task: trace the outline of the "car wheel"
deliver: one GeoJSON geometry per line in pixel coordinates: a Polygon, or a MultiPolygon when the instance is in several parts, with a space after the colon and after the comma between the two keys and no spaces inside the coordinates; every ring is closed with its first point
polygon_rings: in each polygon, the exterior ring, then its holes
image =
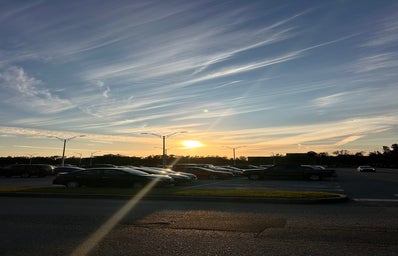
{"type": "Polygon", "coordinates": [[[314,174],[313,174],[309,176],[309,179],[313,181],[319,181],[321,179],[320,175],[314,174]]]}
{"type": "Polygon", "coordinates": [[[65,185],[69,188],[76,188],[80,186],[78,182],[74,181],[71,181],[69,182],[65,185]]]}
{"type": "Polygon", "coordinates": [[[142,188],[146,185],[145,184],[140,182],[137,182],[133,183],[133,188],[141,189],[142,188]]]}
{"type": "Polygon", "coordinates": [[[213,174],[212,173],[209,177],[209,179],[213,180],[217,179],[217,176],[213,174]]]}
{"type": "Polygon", "coordinates": [[[260,178],[261,177],[257,174],[251,174],[251,176],[250,174],[248,178],[251,180],[259,180],[260,178]]]}
{"type": "Polygon", "coordinates": [[[22,179],[23,178],[27,178],[30,177],[30,174],[27,172],[25,172],[21,174],[22,179]]]}

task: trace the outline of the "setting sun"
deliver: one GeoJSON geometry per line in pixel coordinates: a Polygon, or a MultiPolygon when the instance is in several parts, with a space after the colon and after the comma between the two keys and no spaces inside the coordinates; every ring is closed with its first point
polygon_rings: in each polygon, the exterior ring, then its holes
{"type": "Polygon", "coordinates": [[[194,148],[201,147],[204,145],[200,142],[195,140],[186,140],[182,142],[183,146],[185,146],[187,148],[194,148]]]}

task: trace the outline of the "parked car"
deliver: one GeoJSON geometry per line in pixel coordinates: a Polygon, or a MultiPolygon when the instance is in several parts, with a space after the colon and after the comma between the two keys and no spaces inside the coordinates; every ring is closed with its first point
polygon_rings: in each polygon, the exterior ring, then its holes
{"type": "Polygon", "coordinates": [[[221,166],[218,168],[222,168],[226,171],[227,171],[231,172],[234,176],[241,176],[243,174],[243,170],[240,169],[236,167],[232,166],[221,166]]]}
{"type": "Polygon", "coordinates": [[[232,176],[239,176],[242,174],[242,170],[239,169],[234,167],[228,166],[216,166],[212,164],[179,164],[174,168],[182,169],[180,168],[193,167],[201,167],[209,169],[216,171],[228,172],[232,174],[234,175],[232,176]]]}
{"type": "Polygon", "coordinates": [[[150,167],[156,170],[160,170],[162,171],[174,173],[181,174],[190,178],[191,182],[194,182],[198,180],[197,176],[191,173],[176,171],[174,171],[168,168],[162,168],[154,167],[150,167]]]}
{"type": "Polygon", "coordinates": [[[267,168],[263,168],[259,166],[253,165],[235,165],[237,166],[233,166],[240,169],[243,171],[250,170],[265,169],[267,168]]]}
{"type": "Polygon", "coordinates": [[[157,178],[157,186],[172,185],[174,181],[172,178],[166,175],[158,175],[148,174],[144,172],[127,168],[94,168],[66,173],[58,173],[53,181],[53,184],[60,185],[64,185],[68,187],[78,187],[82,186],[95,187],[128,187],[143,186],[157,178]]]}
{"type": "Polygon", "coordinates": [[[180,166],[176,169],[175,170],[173,166],[173,170],[177,171],[181,171],[194,174],[195,175],[200,179],[229,179],[233,177],[233,174],[229,172],[219,171],[207,168],[195,166],[180,166]]]}
{"type": "Polygon", "coordinates": [[[150,168],[152,167],[133,167],[133,169],[137,170],[150,174],[154,174],[167,175],[173,178],[175,184],[178,185],[186,184],[191,182],[192,181],[190,177],[187,176],[173,171],[169,172],[161,170],[150,168]]]}
{"type": "Polygon", "coordinates": [[[249,170],[245,171],[243,175],[247,177],[252,180],[267,179],[303,179],[316,180],[320,180],[325,177],[329,177],[333,176],[333,172],[326,171],[326,173],[319,168],[313,166],[307,165],[276,165],[270,167],[266,169],[259,169],[249,170]]]}
{"type": "Polygon", "coordinates": [[[301,166],[308,167],[320,170],[322,174],[322,177],[337,177],[337,175],[336,170],[324,167],[325,166],[319,165],[303,165],[301,166]]]}
{"type": "Polygon", "coordinates": [[[220,166],[216,166],[212,164],[198,164],[195,166],[200,167],[201,167],[217,171],[228,172],[232,174],[234,175],[232,176],[238,176],[242,173],[241,169],[240,171],[235,170],[237,169],[232,169],[229,167],[220,166]]]}
{"type": "Polygon", "coordinates": [[[252,165],[241,165],[239,166],[233,166],[236,168],[240,168],[238,169],[242,170],[242,176],[246,176],[243,174],[248,171],[261,171],[265,169],[268,169],[263,167],[252,165]]]}
{"type": "Polygon", "coordinates": [[[84,170],[84,168],[73,166],[56,166],[53,170],[53,174],[55,175],[62,172],[71,172],[75,171],[84,170]]]}
{"type": "Polygon", "coordinates": [[[53,166],[45,164],[14,164],[2,168],[0,172],[0,176],[12,177],[13,176],[19,176],[25,178],[33,176],[40,177],[42,177],[53,174],[53,166]]]}
{"type": "Polygon", "coordinates": [[[374,167],[367,165],[362,165],[364,166],[359,166],[357,167],[357,171],[362,172],[376,172],[376,169],[374,167]]]}

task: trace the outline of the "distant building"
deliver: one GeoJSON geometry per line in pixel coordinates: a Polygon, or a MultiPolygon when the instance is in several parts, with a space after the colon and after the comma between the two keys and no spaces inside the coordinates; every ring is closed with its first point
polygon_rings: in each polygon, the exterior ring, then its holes
{"type": "Polygon", "coordinates": [[[249,156],[247,161],[251,164],[256,165],[263,165],[282,164],[317,164],[317,159],[314,159],[314,157],[307,153],[288,153],[284,156],[249,156]]]}
{"type": "Polygon", "coordinates": [[[264,156],[249,156],[248,158],[248,162],[253,165],[270,165],[275,164],[275,158],[280,158],[282,157],[264,156]]]}

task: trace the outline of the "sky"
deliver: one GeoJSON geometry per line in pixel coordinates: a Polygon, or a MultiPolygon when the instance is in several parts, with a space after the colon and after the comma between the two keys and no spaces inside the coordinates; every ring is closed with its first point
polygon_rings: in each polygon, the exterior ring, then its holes
{"type": "Polygon", "coordinates": [[[382,151],[382,145],[390,146],[398,141],[398,2],[384,0],[264,1],[229,0],[205,1],[200,0],[110,1],[87,0],[27,1],[0,0],[0,156],[50,156],[61,155],[66,138],[66,157],[112,154],[132,156],[162,155],[162,135],[168,155],[221,156],[231,157],[234,148],[237,156],[270,156],[276,154],[316,152],[332,153],[337,150],[347,150],[352,153],[382,151]]]}

